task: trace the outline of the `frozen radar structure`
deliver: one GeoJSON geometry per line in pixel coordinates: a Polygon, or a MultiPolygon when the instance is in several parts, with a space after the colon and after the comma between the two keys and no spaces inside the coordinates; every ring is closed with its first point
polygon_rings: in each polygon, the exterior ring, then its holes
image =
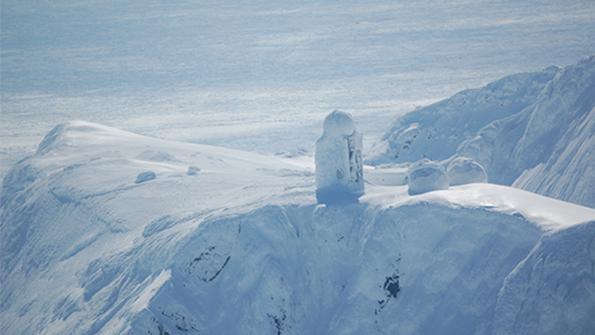
{"type": "Polygon", "coordinates": [[[463,157],[456,157],[447,165],[447,173],[449,180],[451,186],[473,183],[485,183],[488,179],[486,171],[481,164],[471,158],[463,157]]]}
{"type": "Polygon", "coordinates": [[[435,162],[424,159],[413,164],[409,171],[407,179],[409,188],[408,193],[411,195],[415,195],[437,190],[449,189],[449,182],[448,177],[442,166],[435,162]]]}
{"type": "Polygon", "coordinates": [[[349,114],[341,111],[333,111],[324,119],[323,133],[316,143],[315,163],[316,167],[316,183],[317,187],[316,194],[318,203],[334,204],[356,202],[359,197],[364,194],[364,188],[362,154],[362,136],[355,129],[354,122],[349,114]]]}

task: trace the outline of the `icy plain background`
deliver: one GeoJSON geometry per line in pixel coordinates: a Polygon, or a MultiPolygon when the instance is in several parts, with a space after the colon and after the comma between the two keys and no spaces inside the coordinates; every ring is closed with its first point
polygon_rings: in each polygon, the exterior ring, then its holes
{"type": "MultiPolygon", "coordinates": [[[[6,1],[1,2],[1,52],[0,175],[5,175],[0,195],[0,333],[213,334],[433,334],[437,328],[451,334],[591,334],[595,328],[595,210],[507,186],[479,183],[409,196],[402,165],[366,167],[366,195],[356,204],[339,207],[316,205],[312,157],[286,157],[296,153],[310,155],[325,114],[336,108],[352,113],[369,146],[383,135],[380,148],[402,148],[400,139],[425,122],[402,123],[431,109],[461,117],[432,124],[443,136],[432,148],[458,150],[460,143],[475,144],[504,164],[514,157],[509,183],[527,167],[514,185],[552,195],[549,186],[570,185],[590,191],[583,180],[592,180],[593,98],[583,99],[595,82],[595,28],[594,2],[420,2],[410,3],[362,2],[232,2],[6,1]],[[563,148],[581,147],[586,155],[546,150],[544,156],[577,158],[572,170],[552,159],[525,160],[535,137],[551,127],[571,131],[554,144],[563,148]],[[398,115],[461,91],[521,72],[480,89],[466,91],[395,121],[398,115]],[[475,125],[459,103],[470,101],[483,112],[475,125]],[[527,130],[519,140],[504,133],[508,125],[527,130]],[[490,126],[492,106],[509,115],[490,126]],[[500,141],[521,148],[519,155],[507,156],[500,141]],[[7,167],[28,153],[33,155],[19,162],[6,174],[7,167]]],[[[406,143],[411,157],[427,154],[406,143]]],[[[397,160],[393,149],[377,159],[397,160]]],[[[495,169],[478,157],[493,178],[495,169]]],[[[557,198],[575,199],[554,188],[557,198]]]]}
{"type": "Polygon", "coordinates": [[[277,1],[273,2],[253,1],[47,1],[39,2],[6,0],[1,3],[1,50],[0,177],[17,160],[32,152],[39,141],[55,124],[74,119],[83,119],[162,138],[220,145],[265,153],[311,151],[324,115],[335,108],[353,113],[368,145],[385,132],[392,121],[400,114],[449,96],[465,88],[478,87],[508,74],[539,70],[550,65],[568,65],[595,52],[595,1],[450,1],[446,4],[440,1],[395,2],[391,1],[277,1]]]}

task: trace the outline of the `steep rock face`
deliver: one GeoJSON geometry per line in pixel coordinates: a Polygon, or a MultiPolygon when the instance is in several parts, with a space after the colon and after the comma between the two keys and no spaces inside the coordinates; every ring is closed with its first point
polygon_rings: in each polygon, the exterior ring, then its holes
{"type": "Polygon", "coordinates": [[[499,294],[493,328],[495,334],[525,334],[529,333],[548,334],[591,334],[595,328],[595,268],[595,221],[545,235],[526,259],[507,277],[499,294]]]}
{"type": "Polygon", "coordinates": [[[474,210],[459,210],[430,205],[416,205],[384,210],[378,212],[362,205],[353,205],[345,208],[303,207],[266,207],[241,217],[209,224],[198,241],[193,239],[177,253],[168,283],[157,292],[148,307],[152,314],[151,318],[135,318],[135,324],[149,329],[153,318],[165,329],[175,333],[178,323],[168,315],[173,306],[180,310],[178,319],[190,320],[200,315],[193,323],[196,329],[207,333],[230,334],[292,334],[319,333],[348,334],[359,333],[432,334],[437,327],[448,333],[482,331],[481,322],[491,318],[502,280],[531,249],[539,235],[535,227],[519,218],[474,210]],[[222,241],[220,233],[214,232],[227,225],[231,238],[222,241]],[[218,261],[201,260],[209,251],[218,261]],[[213,275],[201,276],[202,271],[210,271],[213,275]]]}
{"type": "Polygon", "coordinates": [[[384,137],[388,144],[388,151],[372,161],[411,162],[424,158],[435,160],[445,159],[454,154],[460,143],[470,137],[475,135],[477,131],[491,122],[517,113],[534,102],[541,91],[560,69],[554,67],[550,67],[540,72],[511,75],[494,82],[482,88],[465,90],[450,98],[411,112],[398,119],[384,137]]]}
{"type": "MultiPolygon", "coordinates": [[[[539,236],[538,229],[522,218],[480,210],[466,210],[423,204],[380,210],[362,204],[342,207],[288,206],[267,206],[248,213],[204,221],[195,230],[180,236],[176,228],[186,223],[178,219],[172,227],[150,235],[117,252],[104,250],[102,254],[88,258],[86,246],[77,246],[78,251],[34,267],[45,269],[39,273],[33,268],[18,281],[37,291],[46,271],[52,273],[72,261],[85,264],[72,288],[61,287],[59,283],[49,284],[53,292],[50,297],[32,299],[21,318],[35,317],[37,313],[51,315],[50,321],[41,320],[25,325],[7,330],[56,329],[58,333],[75,329],[88,333],[175,334],[193,333],[244,334],[364,333],[432,334],[438,326],[446,332],[481,330],[482,323],[491,316],[502,280],[530,250],[539,236]]],[[[89,220],[86,216],[76,212],[49,218],[89,220]]],[[[18,258],[29,262],[39,257],[34,252],[18,258]]],[[[30,250],[47,250],[47,245],[35,243],[30,250]]],[[[19,297],[6,299],[19,307],[19,297]]],[[[68,209],[52,203],[63,211],[68,209]]]]}
{"type": "Polygon", "coordinates": [[[591,207],[595,207],[595,169],[593,163],[595,159],[595,114],[595,107],[587,113],[571,122],[568,130],[556,145],[553,153],[545,162],[541,163],[530,169],[526,170],[514,181],[513,186],[521,188],[542,194],[591,207]]]}

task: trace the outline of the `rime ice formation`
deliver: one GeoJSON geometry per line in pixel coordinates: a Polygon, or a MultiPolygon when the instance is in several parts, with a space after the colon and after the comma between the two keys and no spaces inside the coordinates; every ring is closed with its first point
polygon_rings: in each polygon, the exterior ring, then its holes
{"type": "Polygon", "coordinates": [[[323,128],[323,134],[317,141],[315,159],[316,170],[317,200],[322,203],[336,203],[355,202],[364,192],[362,153],[362,136],[356,130],[352,119],[349,114],[339,111],[334,111],[325,118],[323,128]]]}
{"type": "Polygon", "coordinates": [[[448,189],[449,185],[449,180],[442,166],[434,162],[423,160],[413,165],[410,170],[407,177],[409,189],[409,194],[412,195],[438,190],[448,189]]]}
{"type": "Polygon", "coordinates": [[[451,186],[473,183],[480,183],[487,182],[488,178],[485,169],[476,161],[470,158],[464,157],[456,157],[447,164],[447,175],[451,186]]]}

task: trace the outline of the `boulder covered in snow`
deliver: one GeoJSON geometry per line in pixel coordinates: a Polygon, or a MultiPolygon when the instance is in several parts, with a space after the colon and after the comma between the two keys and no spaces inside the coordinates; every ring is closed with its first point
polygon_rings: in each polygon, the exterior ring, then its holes
{"type": "Polygon", "coordinates": [[[340,111],[334,111],[325,118],[323,128],[323,134],[316,143],[315,161],[316,165],[316,181],[317,189],[316,193],[318,202],[330,204],[335,203],[356,202],[359,197],[364,194],[363,164],[362,157],[362,136],[356,131],[354,123],[350,115],[340,111]]]}
{"type": "Polygon", "coordinates": [[[466,157],[456,157],[455,159],[451,160],[447,167],[447,173],[450,185],[452,186],[473,183],[483,183],[488,181],[487,174],[482,165],[473,159],[466,157]]]}
{"type": "Polygon", "coordinates": [[[189,177],[190,176],[196,175],[200,173],[201,169],[195,166],[189,166],[186,173],[189,177]]]}
{"type": "Polygon", "coordinates": [[[449,185],[448,177],[442,166],[432,161],[425,160],[412,165],[407,178],[408,178],[409,194],[412,195],[424,193],[436,190],[448,189],[449,185]]]}
{"type": "Polygon", "coordinates": [[[136,179],[134,183],[138,184],[155,179],[156,177],[156,176],[155,172],[151,171],[146,171],[138,174],[136,179]]]}

